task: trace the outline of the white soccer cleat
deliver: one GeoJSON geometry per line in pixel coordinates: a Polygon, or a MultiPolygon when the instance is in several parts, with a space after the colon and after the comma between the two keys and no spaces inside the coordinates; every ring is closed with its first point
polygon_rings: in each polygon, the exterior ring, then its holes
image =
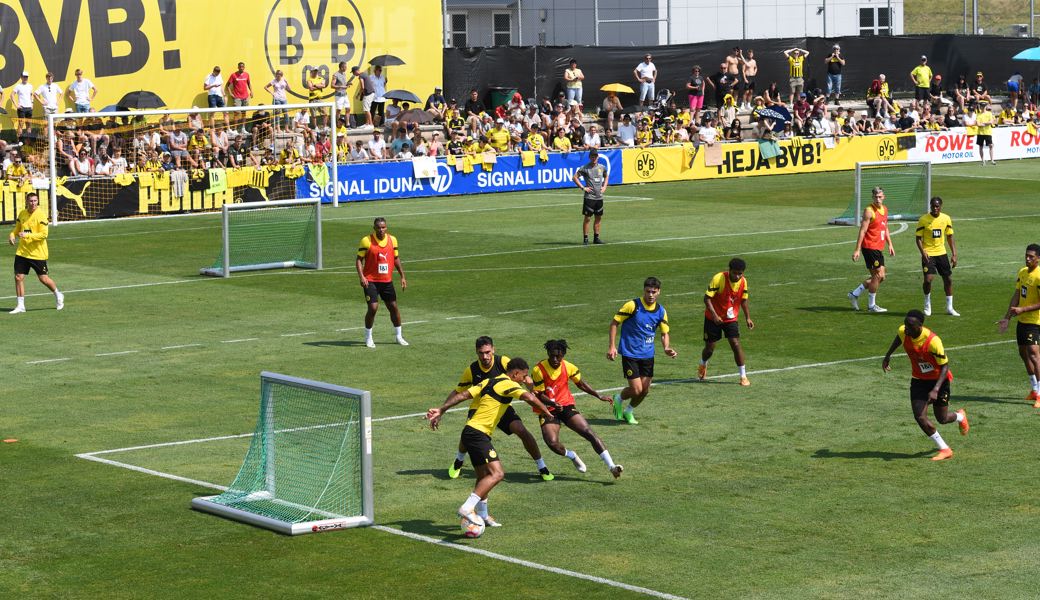
{"type": "Polygon", "coordinates": [[[857,311],[860,310],[858,302],[858,298],[850,291],[847,295],[848,300],[849,300],[853,310],[857,311]]]}
{"type": "Polygon", "coordinates": [[[923,307],[923,311],[922,311],[925,316],[931,316],[932,312],[931,305],[927,304],[923,307]]]}
{"type": "Polygon", "coordinates": [[[25,307],[23,306],[17,306],[17,307],[10,311],[9,310],[9,314],[16,314],[25,313],[26,311],[25,307]]]}
{"type": "Polygon", "coordinates": [[[371,338],[365,339],[365,343],[366,347],[375,349],[374,348],[376,347],[374,340],[371,338]]]}
{"type": "Polygon", "coordinates": [[[581,460],[579,456],[575,454],[574,458],[571,459],[574,465],[578,472],[583,473],[587,472],[587,468],[583,461],[581,460]]]}
{"type": "Polygon", "coordinates": [[[464,512],[461,508],[457,511],[457,515],[468,521],[472,524],[480,527],[484,527],[485,523],[483,519],[474,511],[464,512]]]}
{"type": "Polygon", "coordinates": [[[399,345],[404,346],[409,346],[410,344],[401,336],[396,336],[396,341],[399,345]]]}
{"type": "Polygon", "coordinates": [[[62,310],[64,307],[64,294],[59,292],[56,295],[56,310],[62,310]]]}
{"type": "Polygon", "coordinates": [[[868,307],[868,312],[875,313],[884,313],[888,312],[888,310],[876,304],[868,307]]]}
{"type": "Polygon", "coordinates": [[[493,516],[489,515],[483,518],[486,527],[502,527],[503,525],[492,517],[493,516]]]}
{"type": "Polygon", "coordinates": [[[961,316],[959,312],[957,312],[954,308],[950,307],[946,308],[946,312],[948,315],[957,317],[961,316]]]}

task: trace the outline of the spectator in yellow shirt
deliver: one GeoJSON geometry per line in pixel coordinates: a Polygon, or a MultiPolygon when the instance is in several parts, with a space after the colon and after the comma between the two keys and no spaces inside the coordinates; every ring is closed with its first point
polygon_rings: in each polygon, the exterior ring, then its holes
{"type": "Polygon", "coordinates": [[[492,148],[499,154],[504,153],[509,151],[511,146],[511,134],[505,127],[505,120],[499,117],[496,122],[496,126],[487,133],[488,140],[492,148]]]}

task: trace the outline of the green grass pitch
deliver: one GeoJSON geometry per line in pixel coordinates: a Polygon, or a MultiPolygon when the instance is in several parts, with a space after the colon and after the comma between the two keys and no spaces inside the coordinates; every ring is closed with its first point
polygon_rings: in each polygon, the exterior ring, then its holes
{"type": "MultiPolygon", "coordinates": [[[[1025,162],[935,168],[933,186],[954,222],[961,261],[955,272],[957,319],[943,314],[942,282],[934,284],[932,327],[945,341],[954,374],[952,407],[966,409],[973,427],[966,438],[952,424],[939,429],[956,453],[954,460],[932,463],[933,444],[916,428],[908,403],[909,367],[900,350],[892,374],[882,375],[880,360],[907,309],[921,306],[919,264],[911,226],[891,225],[897,250],[878,298],[889,314],[852,313],[844,295],[866,274],[862,263],[851,263],[855,229],[823,224],[845,208],[851,195],[852,172],[619,187],[608,189],[603,246],[581,247],[578,190],[372,203],[325,210],[325,270],[249,273],[222,280],[195,275],[217,255],[220,222],[216,215],[61,226],[51,230],[51,272],[68,299],[61,313],[35,279],[27,280],[27,315],[3,316],[0,409],[0,443],[0,589],[6,597],[72,598],[327,597],[374,598],[1035,598],[1034,564],[1040,559],[1040,503],[1036,496],[1037,413],[1024,399],[1028,383],[1011,335],[996,332],[1027,243],[1038,241],[1037,164],[1025,162]],[[517,440],[495,436],[508,477],[491,495],[491,512],[506,525],[475,540],[462,539],[455,510],[473,487],[469,465],[457,481],[446,477],[464,419],[456,411],[434,433],[415,415],[441,402],[471,359],[476,336],[492,335],[500,352],[538,361],[545,339],[564,337],[590,385],[611,390],[623,384],[619,364],[606,361],[608,320],[623,301],[636,297],[648,275],[660,277],[678,359],[658,358],[656,384],[632,427],[613,421],[607,405],[579,396],[578,405],[626,472],[615,482],[584,440],[565,429],[560,437],[589,464],[585,476],[542,446],[557,480],[543,483],[517,440]],[[179,480],[80,459],[75,454],[250,433],[254,427],[261,369],[372,390],[377,527],[292,538],[189,510],[190,498],[213,490],[192,481],[228,485],[242,462],[248,437],[153,447],[99,455],[179,480]],[[385,216],[399,241],[410,286],[399,294],[409,348],[395,345],[385,307],[377,315],[375,352],[362,344],[363,303],[353,268],[353,253],[375,216],[385,216]],[[720,344],[705,383],[693,383],[701,342],[703,289],[733,255],[746,258],[754,332],[742,330],[752,387],[739,387],[729,349],[720,344]]],[[[0,296],[0,308],[14,307],[11,289],[0,296]]],[[[534,415],[521,405],[526,424],[536,431],[534,415]]]]}

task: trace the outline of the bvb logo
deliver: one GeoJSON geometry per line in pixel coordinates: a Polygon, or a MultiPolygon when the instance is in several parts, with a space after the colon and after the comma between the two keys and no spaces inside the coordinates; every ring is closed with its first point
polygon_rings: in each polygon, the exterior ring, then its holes
{"type": "Polygon", "coordinates": [[[877,149],[877,155],[879,160],[891,160],[895,157],[897,149],[896,150],[896,145],[892,139],[892,138],[885,137],[879,143],[877,149]]]}
{"type": "Polygon", "coordinates": [[[331,76],[338,68],[338,62],[345,62],[349,65],[363,65],[366,47],[366,32],[360,12],[352,0],[275,0],[265,26],[265,53],[272,76],[278,70],[282,70],[290,86],[290,93],[298,98],[308,99],[307,82],[311,69],[315,68],[328,85],[320,98],[327,98],[333,95],[331,76]]]}
{"type": "Polygon", "coordinates": [[[635,163],[635,168],[637,176],[643,179],[650,179],[656,170],[656,159],[653,153],[647,151],[643,151],[636,156],[635,163]]]}

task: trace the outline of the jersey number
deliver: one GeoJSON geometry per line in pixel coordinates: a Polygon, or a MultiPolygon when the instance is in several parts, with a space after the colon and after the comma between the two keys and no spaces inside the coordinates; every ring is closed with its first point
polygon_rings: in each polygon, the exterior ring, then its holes
{"type": "Polygon", "coordinates": [[[931,372],[934,370],[934,366],[930,362],[922,361],[918,361],[918,368],[922,374],[931,372]]]}
{"type": "Polygon", "coordinates": [[[726,318],[728,319],[732,319],[736,318],[736,314],[734,308],[731,306],[726,308],[726,318]]]}
{"type": "Polygon", "coordinates": [[[942,230],[938,229],[933,229],[932,232],[932,236],[935,240],[942,237],[942,230]]]}
{"type": "Polygon", "coordinates": [[[388,263],[380,263],[376,266],[378,266],[378,273],[381,274],[386,274],[390,272],[389,265],[388,263]]]}

